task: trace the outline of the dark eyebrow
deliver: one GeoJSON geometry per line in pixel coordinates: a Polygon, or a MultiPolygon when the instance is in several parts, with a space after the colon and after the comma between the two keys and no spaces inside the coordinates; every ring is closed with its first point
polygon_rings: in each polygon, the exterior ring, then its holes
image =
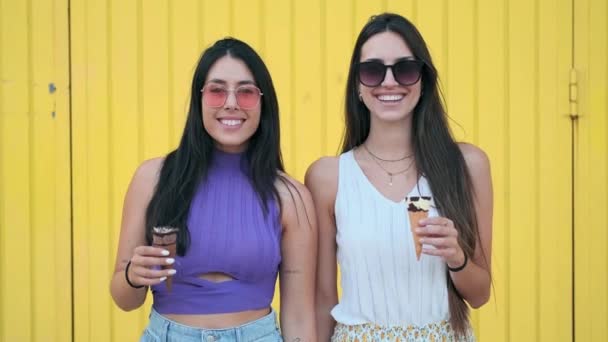
{"type": "MultiPolygon", "coordinates": [[[[253,85],[257,84],[254,81],[250,80],[243,80],[238,82],[237,81],[237,85],[247,85],[251,84],[253,85]]],[[[212,79],[207,82],[208,83],[213,83],[226,84],[228,83],[224,80],[220,79],[212,79]]]]}

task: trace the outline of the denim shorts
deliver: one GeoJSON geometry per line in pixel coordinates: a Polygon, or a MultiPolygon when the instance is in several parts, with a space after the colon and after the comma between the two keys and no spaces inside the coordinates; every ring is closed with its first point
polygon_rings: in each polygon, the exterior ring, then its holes
{"type": "Polygon", "coordinates": [[[141,342],[217,342],[283,342],[277,323],[275,311],[273,311],[261,318],[247,323],[237,327],[218,329],[206,329],[187,326],[168,319],[152,309],[150,316],[150,321],[148,326],[144,331],[140,341],[141,342]]]}

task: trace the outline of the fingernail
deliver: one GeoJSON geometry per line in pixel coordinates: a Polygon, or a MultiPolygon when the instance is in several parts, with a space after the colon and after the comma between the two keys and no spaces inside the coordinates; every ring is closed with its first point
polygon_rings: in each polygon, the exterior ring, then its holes
{"type": "Polygon", "coordinates": [[[173,264],[175,261],[175,259],[171,258],[167,258],[166,260],[166,264],[173,264]]]}
{"type": "Polygon", "coordinates": [[[176,272],[176,270],[174,269],[170,269],[169,271],[168,269],[168,274],[170,275],[174,275],[176,272]]]}
{"type": "Polygon", "coordinates": [[[420,228],[416,228],[415,231],[417,233],[421,233],[423,230],[420,228]]]}
{"type": "Polygon", "coordinates": [[[421,244],[427,243],[425,242],[427,241],[423,238],[422,238],[419,240],[421,244]]]}
{"type": "Polygon", "coordinates": [[[164,256],[166,256],[170,254],[170,252],[166,250],[162,250],[161,254],[164,256]]]}
{"type": "Polygon", "coordinates": [[[168,278],[166,277],[161,277],[159,280],[162,282],[166,280],[168,278]]]}

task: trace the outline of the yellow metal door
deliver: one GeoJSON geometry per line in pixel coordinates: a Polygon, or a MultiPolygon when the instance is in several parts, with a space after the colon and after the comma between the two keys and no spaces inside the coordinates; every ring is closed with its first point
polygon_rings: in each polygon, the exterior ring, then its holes
{"type": "Polygon", "coordinates": [[[190,80],[199,51],[220,37],[231,35],[250,42],[267,61],[280,98],[283,148],[288,171],[300,180],[313,159],[337,152],[342,126],[343,95],[349,58],[356,34],[370,15],[388,10],[404,14],[418,25],[429,44],[443,82],[448,110],[457,138],[478,144],[489,154],[493,168],[495,203],[493,265],[495,290],[489,304],[473,313],[473,323],[480,341],[572,341],[607,340],[608,208],[608,104],[606,97],[608,86],[608,10],[605,0],[461,0],[305,1],[257,0],[242,1],[182,0],[121,1],[117,0],[0,1],[0,341],[136,341],[147,321],[150,301],[137,313],[124,313],[113,306],[108,288],[113,266],[124,194],[131,175],[142,160],[164,154],[175,146],[183,128],[190,80]],[[573,125],[569,114],[579,115],[573,125]]]}
{"type": "Polygon", "coordinates": [[[70,180],[70,146],[68,2],[51,0],[23,1],[0,0],[0,341],[72,341],[71,263],[70,180]]]}
{"type": "Polygon", "coordinates": [[[114,307],[108,293],[124,195],[131,175],[142,160],[165,153],[177,143],[184,122],[191,74],[200,51],[216,39],[229,34],[250,42],[268,62],[280,98],[283,146],[288,171],[301,180],[308,165],[319,156],[337,152],[342,126],[342,101],[349,58],[356,34],[370,15],[387,10],[405,14],[418,25],[429,44],[442,77],[448,109],[456,136],[461,140],[473,142],[485,149],[492,160],[495,191],[494,249],[494,295],[489,304],[473,313],[473,323],[481,341],[570,341],[572,334],[571,194],[571,124],[568,115],[568,82],[572,51],[572,0],[530,2],[525,0],[461,1],[430,0],[420,1],[270,1],[132,1],[91,0],[71,2],[74,205],[74,297],[75,341],[136,340],[146,323],[150,302],[138,313],[124,313],[114,307]]]}
{"type": "Polygon", "coordinates": [[[574,10],[574,47],[572,113],[576,116],[574,122],[574,195],[574,273],[575,281],[574,290],[575,296],[574,319],[576,341],[608,341],[608,335],[608,23],[608,3],[604,0],[576,0],[574,10]]]}

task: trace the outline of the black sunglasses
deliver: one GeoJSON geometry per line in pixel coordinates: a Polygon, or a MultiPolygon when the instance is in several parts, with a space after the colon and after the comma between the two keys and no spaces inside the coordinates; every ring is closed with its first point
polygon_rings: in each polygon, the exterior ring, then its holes
{"type": "Polygon", "coordinates": [[[400,85],[405,86],[413,85],[419,81],[421,77],[421,73],[424,62],[417,60],[403,60],[391,65],[386,65],[378,61],[372,61],[362,62],[358,64],[358,71],[359,81],[364,85],[370,87],[377,87],[383,82],[386,76],[387,69],[391,69],[394,78],[400,85]]]}

